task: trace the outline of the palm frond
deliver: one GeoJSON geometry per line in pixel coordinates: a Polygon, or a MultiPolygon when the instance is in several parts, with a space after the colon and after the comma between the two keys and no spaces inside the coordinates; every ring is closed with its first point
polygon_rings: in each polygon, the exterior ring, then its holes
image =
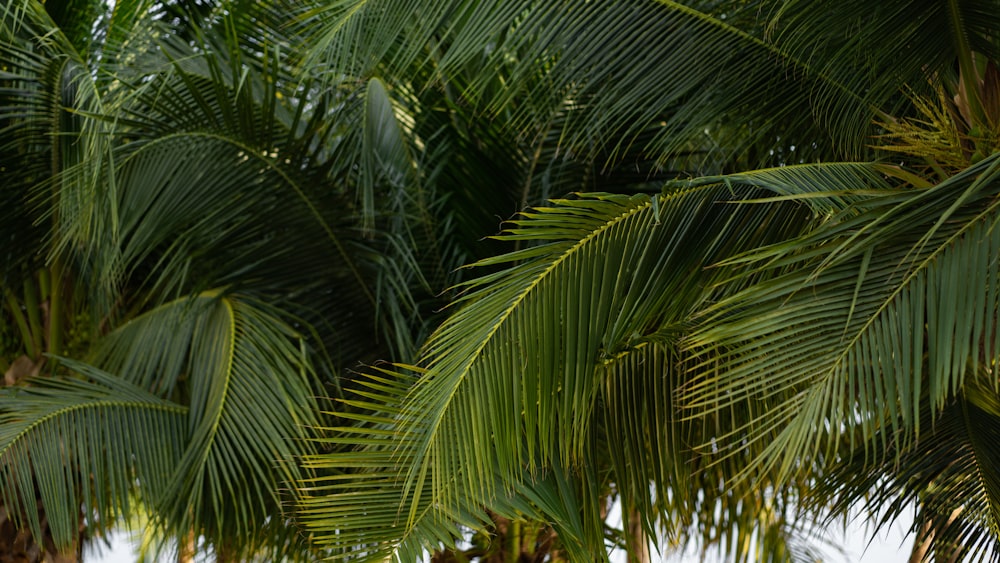
{"type": "MultiPolygon", "coordinates": [[[[402,448],[408,437],[394,426],[404,413],[402,402],[416,377],[405,373],[384,370],[354,379],[354,397],[343,400],[343,412],[335,413],[351,425],[328,430],[334,435],[319,440],[336,451],[306,459],[306,466],[320,475],[313,480],[301,483],[303,497],[299,513],[319,544],[324,545],[337,557],[364,560],[384,560],[387,553],[394,553],[399,561],[418,559],[426,546],[453,545],[462,535],[460,527],[464,521],[429,517],[430,527],[409,526],[401,518],[400,508],[406,505],[399,474],[410,460],[402,448]]],[[[479,528],[487,519],[481,511],[463,524],[479,528]]],[[[421,514],[438,512],[428,502],[419,508],[421,514]]]]}
{"type": "Polygon", "coordinates": [[[843,212],[800,239],[756,254],[778,276],[750,287],[710,307],[685,345],[716,371],[704,373],[688,385],[686,402],[693,412],[709,413],[744,400],[772,405],[766,416],[753,417],[733,436],[765,447],[753,468],[778,468],[787,475],[794,461],[824,454],[832,458],[840,438],[873,455],[891,444],[901,447],[929,431],[920,421],[927,404],[936,412],[962,390],[967,370],[992,365],[1000,351],[997,330],[997,255],[1000,243],[997,219],[998,158],[993,157],[934,187],[875,196],[843,212]]]}
{"type": "MultiPolygon", "coordinates": [[[[827,534],[826,503],[814,501],[812,478],[781,483],[774,474],[759,474],[753,479],[733,480],[754,457],[750,449],[728,455],[720,438],[732,431],[734,423],[764,411],[737,404],[728,409],[703,418],[688,418],[678,393],[689,376],[689,365],[678,345],[685,332],[682,325],[661,329],[654,340],[604,363],[602,398],[599,408],[603,413],[600,453],[588,462],[607,468],[629,530],[630,520],[635,518],[662,554],[674,551],[717,553],[734,561],[816,560],[806,555],[821,552],[831,538],[827,534]]],[[[805,463],[816,472],[822,473],[823,459],[813,459],[805,463]]]]}
{"type": "Polygon", "coordinates": [[[1000,526],[1000,480],[994,445],[1000,431],[1000,407],[987,370],[981,370],[965,388],[961,396],[953,399],[941,410],[926,408],[921,413],[923,427],[929,428],[918,441],[900,447],[893,454],[874,459],[859,452],[836,465],[817,489],[817,497],[834,499],[841,509],[864,504],[874,514],[879,514],[878,527],[885,527],[897,520],[913,506],[918,509],[910,530],[916,534],[917,547],[923,546],[925,555],[946,558],[960,556],[965,560],[997,561],[997,539],[1000,526]]]}
{"type": "Polygon", "coordinates": [[[365,102],[362,159],[362,205],[363,225],[370,230],[374,222],[375,196],[375,183],[381,179],[398,192],[412,178],[414,171],[414,163],[408,153],[408,149],[403,137],[402,127],[397,118],[392,100],[384,84],[377,79],[371,79],[367,84],[365,95],[365,102]]]}
{"type": "Polygon", "coordinates": [[[196,528],[219,547],[233,538],[242,538],[243,545],[228,548],[252,551],[260,546],[244,538],[263,538],[261,529],[285,528],[277,516],[283,507],[282,489],[304,477],[295,456],[312,451],[306,439],[317,425],[317,382],[299,336],[271,308],[253,300],[238,296],[205,295],[164,304],[117,329],[104,340],[95,358],[95,363],[163,396],[176,398],[191,405],[186,422],[185,448],[155,502],[165,526],[179,535],[196,528]]]}
{"type": "Polygon", "coordinates": [[[579,492],[571,489],[580,486],[558,470],[526,477],[525,481],[506,492],[502,498],[470,499],[460,507],[446,507],[432,503],[430,494],[424,494],[418,502],[405,491],[406,473],[411,461],[412,439],[403,429],[405,421],[421,416],[406,409],[406,396],[422,370],[408,366],[397,366],[393,369],[373,369],[355,378],[349,397],[340,402],[342,409],[334,414],[350,425],[327,429],[327,437],[317,440],[335,451],[308,457],[305,464],[320,476],[300,483],[304,493],[299,513],[317,544],[324,546],[334,559],[366,561],[384,560],[388,557],[401,562],[419,559],[426,550],[455,548],[469,530],[481,529],[491,524],[490,512],[512,519],[543,519],[553,523],[566,550],[578,558],[595,553],[583,543],[579,507],[573,503],[579,492]],[[412,510],[419,515],[407,523],[407,514],[412,510]]]}
{"type": "MultiPolygon", "coordinates": [[[[731,253],[752,241],[779,239],[790,234],[783,230],[801,222],[803,210],[795,205],[745,206],[723,203],[746,195],[745,186],[732,193],[722,184],[656,197],[585,196],[526,213],[502,238],[538,244],[480,265],[520,262],[506,271],[484,276],[466,285],[471,291],[446,323],[429,340],[424,353],[428,374],[421,378],[407,400],[407,412],[420,413],[420,418],[401,423],[402,431],[414,441],[403,448],[413,459],[404,487],[413,498],[409,518],[417,517],[412,507],[428,500],[448,508],[498,497],[497,476],[516,484],[524,473],[562,467],[571,472],[586,467],[598,424],[595,420],[602,383],[600,364],[658,337],[657,332],[678,323],[709,295],[703,292],[709,280],[723,273],[704,269],[714,258],[731,253]],[[706,256],[685,252],[689,245],[707,232],[720,233],[705,243],[712,251],[706,256]],[[739,227],[767,215],[774,228],[748,232],[739,227]],[[488,403],[494,406],[486,413],[473,405],[488,403]]],[[[590,527],[587,546],[600,545],[604,534],[590,527]]],[[[583,514],[598,514],[597,495],[593,495],[583,514]]]]}
{"type": "MultiPolygon", "coordinates": [[[[670,327],[682,334],[688,316],[707,301],[714,281],[729,280],[724,268],[708,268],[717,261],[767,241],[781,240],[809,221],[809,211],[793,203],[751,204],[737,202],[767,195],[764,191],[753,192],[737,178],[672,192],[660,197],[587,196],[526,214],[501,238],[536,243],[529,248],[479,264],[489,265],[520,261],[516,267],[472,281],[461,306],[428,342],[425,351],[429,375],[418,384],[413,401],[426,400],[444,428],[475,428],[497,448],[497,459],[513,467],[534,464],[537,451],[557,452],[564,463],[579,457],[593,407],[597,365],[653,338],[670,327]],[[472,414],[460,405],[474,397],[498,401],[504,407],[493,410],[494,420],[461,420],[472,414]],[[525,436],[528,442],[492,440],[491,436],[525,436]],[[687,252],[697,240],[700,253],[687,252]],[[523,413],[523,420],[507,419],[514,413],[523,413]],[[774,217],[756,224],[753,218],[774,217]]],[[[822,167],[804,167],[797,171],[804,183],[822,167]]],[[[865,174],[844,174],[866,187],[865,174]]],[[[838,178],[849,166],[831,168],[831,178],[838,178]]],[[[479,464],[490,458],[471,454],[468,462],[479,464]]],[[[792,177],[796,171],[772,172],[792,177]]]]}
{"type": "Polygon", "coordinates": [[[130,511],[129,497],[137,487],[142,498],[153,499],[164,490],[185,447],[185,426],[189,409],[160,398],[120,378],[67,358],[61,362],[89,379],[49,378],[32,380],[32,386],[3,389],[0,393],[0,492],[5,508],[39,537],[39,510],[43,508],[56,544],[61,547],[69,546],[76,540],[82,520],[96,529],[106,526],[130,511]]]}
{"type": "Polygon", "coordinates": [[[371,327],[376,319],[366,311],[374,302],[367,271],[353,242],[351,206],[333,189],[317,154],[325,148],[310,137],[322,131],[297,132],[296,116],[278,103],[274,86],[255,73],[226,72],[225,63],[196,53],[182,63],[166,63],[130,90],[121,84],[101,115],[92,116],[96,123],[110,123],[95,143],[114,141],[114,158],[79,166],[79,176],[100,178],[100,182],[66,181],[61,192],[62,202],[80,201],[78,208],[66,207],[59,242],[82,267],[84,276],[101,282],[92,284],[102,317],[122,314],[111,305],[141,308],[145,299],[156,303],[219,286],[229,285],[292,304],[291,308],[322,328],[326,342],[337,344],[336,354],[353,360],[373,352],[365,350],[376,330],[344,326],[345,319],[371,327]],[[310,303],[294,303],[307,287],[312,289],[310,303]]]}

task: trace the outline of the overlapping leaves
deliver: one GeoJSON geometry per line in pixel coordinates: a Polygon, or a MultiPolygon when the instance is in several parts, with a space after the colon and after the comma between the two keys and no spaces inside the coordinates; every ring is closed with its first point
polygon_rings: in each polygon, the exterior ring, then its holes
{"type": "Polygon", "coordinates": [[[138,480],[144,492],[163,491],[185,447],[185,425],[187,409],[109,374],[86,365],[64,359],[64,363],[88,379],[44,379],[27,388],[4,389],[0,395],[0,494],[8,512],[40,538],[39,509],[46,508],[48,523],[57,545],[68,545],[76,539],[82,517],[89,526],[99,529],[129,511],[129,496],[138,480]],[[90,478],[83,482],[71,467],[88,467],[90,478]],[[84,514],[63,508],[83,506],[91,508],[84,514]]]}
{"type": "Polygon", "coordinates": [[[96,508],[98,519],[110,522],[127,512],[128,498],[136,488],[147,507],[155,510],[157,524],[180,537],[193,529],[221,546],[239,537],[242,545],[228,548],[249,552],[289,530],[274,516],[283,512],[279,490],[304,476],[294,458],[310,449],[306,440],[317,421],[315,397],[317,385],[300,338],[267,307],[241,297],[207,295],[165,304],[121,327],[104,340],[93,362],[104,370],[66,360],[83,378],[38,379],[28,387],[7,391],[0,404],[4,419],[2,450],[7,506],[26,507],[27,521],[37,528],[36,493],[46,507],[60,546],[71,542],[77,531],[76,512],[66,508],[83,505],[96,508]],[[93,483],[81,481],[74,468],[85,468],[93,483]]]}
{"type": "MultiPolygon", "coordinates": [[[[431,66],[446,85],[451,75],[464,73],[472,77],[460,94],[489,111],[514,114],[517,129],[528,130],[562,112],[572,117],[561,144],[583,153],[597,147],[615,152],[626,150],[651,123],[663,125],[651,144],[659,156],[686,149],[693,139],[704,139],[704,127],[713,127],[712,136],[726,139],[725,150],[737,155],[744,147],[732,145],[778,135],[777,125],[787,130],[812,131],[816,143],[826,136],[811,127],[809,92],[811,81],[824,82],[826,77],[809,73],[805,65],[764,42],[757,29],[749,33],[738,28],[757,17],[752,7],[716,12],[709,5],[637,1],[591,3],[513,2],[472,2],[424,3],[365,0],[329,3],[301,16],[313,36],[313,62],[324,62],[334,80],[382,72],[392,75],[408,67],[431,66]],[[737,119],[747,127],[729,127],[726,115],[737,119]],[[788,80],[789,73],[802,80],[788,80]]],[[[832,83],[828,88],[851,100],[863,113],[869,110],[855,94],[832,83]]]]}
{"type": "Polygon", "coordinates": [[[867,440],[896,434],[879,432],[886,423],[901,431],[896,440],[915,440],[922,430],[920,413],[926,408],[939,409],[962,388],[968,371],[993,364],[1000,349],[996,330],[998,291],[996,270],[1000,241],[997,228],[997,161],[994,157],[930,189],[900,192],[871,199],[808,236],[787,245],[762,251],[757,257],[782,275],[735,295],[707,310],[700,328],[685,343],[719,371],[689,383],[686,393],[689,407],[705,413],[745,399],[780,402],[764,417],[748,421],[746,440],[769,442],[764,465],[779,464],[787,471],[791,461],[831,451],[842,434],[856,447],[885,449],[867,440]],[[776,440],[766,429],[784,426],[776,440]],[[818,439],[830,431],[830,440],[818,439]]]}
{"type": "MultiPolygon", "coordinates": [[[[684,514],[699,502],[695,495],[688,497],[683,488],[701,477],[692,477],[699,457],[690,440],[703,443],[729,427],[724,419],[704,427],[683,424],[674,393],[688,376],[680,347],[694,312],[741,286],[726,286],[734,271],[714,265],[759,245],[786,240],[839,204],[858,199],[845,191],[887,188],[871,168],[859,164],[768,171],[673,188],[662,196],[585,195],[526,212],[500,238],[527,245],[523,250],[480,262],[480,266],[512,265],[468,283],[454,313],[426,343],[422,365],[426,372],[409,388],[396,389],[393,405],[377,422],[381,432],[372,439],[385,459],[337,456],[342,465],[391,481],[396,488],[388,498],[367,492],[364,478],[351,471],[336,479],[335,489],[360,484],[351,501],[370,506],[402,495],[396,509],[371,515],[360,528],[385,530],[383,549],[391,549],[393,534],[421,528],[424,506],[435,506],[444,519],[475,506],[492,506],[514,489],[533,486],[526,476],[559,469],[581,479],[579,525],[572,532],[595,554],[604,542],[600,513],[602,473],[608,471],[629,506],[643,506],[648,529],[657,515],[684,514]],[[786,200],[750,202],[791,191],[796,184],[836,194],[834,200],[814,207],[786,200]],[[656,501],[649,498],[649,483],[657,485],[656,501]],[[757,187],[773,183],[771,192],[757,187]]],[[[324,520],[321,509],[340,514],[347,492],[324,497],[320,486],[311,492],[312,525],[328,530],[337,527],[324,520]]],[[[338,519],[339,534],[354,538],[352,522],[338,519]]],[[[725,496],[726,488],[721,482],[707,485],[725,496]]]]}

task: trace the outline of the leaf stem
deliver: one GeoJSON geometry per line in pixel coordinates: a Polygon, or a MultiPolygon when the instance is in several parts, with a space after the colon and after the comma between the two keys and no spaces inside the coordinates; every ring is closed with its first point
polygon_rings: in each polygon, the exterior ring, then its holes
{"type": "MultiPolygon", "coordinates": [[[[54,355],[62,354],[63,326],[63,312],[64,308],[62,286],[63,268],[59,259],[54,259],[49,268],[49,281],[50,285],[48,289],[49,297],[48,332],[48,353],[54,355]]],[[[52,358],[52,370],[58,361],[56,358],[52,358]]]]}
{"type": "Polygon", "coordinates": [[[32,360],[38,360],[43,349],[43,344],[42,339],[43,331],[41,317],[41,309],[37,287],[33,278],[27,278],[24,283],[24,307],[27,315],[28,329],[26,343],[30,342],[33,350],[29,352],[32,360]]]}
{"type": "Polygon", "coordinates": [[[8,308],[21,334],[24,349],[28,356],[32,358],[36,358],[38,354],[33,341],[28,323],[23,311],[20,303],[9,288],[5,288],[4,293],[8,308]]]}

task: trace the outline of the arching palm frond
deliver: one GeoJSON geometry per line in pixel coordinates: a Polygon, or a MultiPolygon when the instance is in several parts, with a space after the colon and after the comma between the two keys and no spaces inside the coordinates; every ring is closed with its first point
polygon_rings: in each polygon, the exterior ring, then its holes
{"type": "MultiPolygon", "coordinates": [[[[5,419],[22,425],[4,425],[16,450],[5,461],[5,469],[22,480],[10,481],[12,498],[35,498],[26,464],[30,461],[49,519],[71,526],[59,529],[58,541],[64,546],[74,539],[80,505],[100,510],[96,517],[110,523],[127,512],[129,497],[136,485],[147,508],[155,511],[157,524],[179,538],[194,530],[230,556],[251,553],[270,542],[283,544],[293,539],[288,556],[306,548],[281,519],[283,501],[281,489],[308,476],[298,466],[296,456],[313,451],[307,439],[318,423],[315,396],[319,386],[300,337],[265,305],[237,296],[205,296],[164,304],[114,331],[102,343],[93,361],[103,369],[64,360],[92,383],[71,379],[38,379],[30,387],[8,391],[5,419]],[[70,458],[52,457],[37,441],[23,441],[33,428],[44,429],[54,420],[45,449],[78,439],[80,451],[70,458]],[[76,482],[78,470],[87,470],[96,484],[92,490],[76,482]],[[142,420],[132,411],[141,407],[151,412],[142,420]],[[18,406],[39,403],[38,411],[18,406]],[[111,431],[121,434],[112,440],[106,437],[111,431]],[[79,411],[90,419],[72,418],[79,411]]],[[[28,506],[27,519],[38,515],[28,506]]]]}
{"type": "Polygon", "coordinates": [[[997,212],[998,161],[995,156],[932,188],[901,191],[869,199],[793,243],[757,254],[781,275],[735,294],[710,309],[685,345],[720,372],[706,374],[688,385],[686,403],[697,412],[710,412],[739,401],[775,402],[769,413],[749,419],[743,431],[744,440],[767,445],[752,468],[773,467],[788,475],[794,460],[820,455],[833,456],[845,439],[850,451],[862,450],[872,460],[901,455],[933,429],[926,426],[926,411],[938,412],[963,392],[970,374],[993,364],[1000,350],[997,333],[997,212]]]}
{"type": "Polygon", "coordinates": [[[88,380],[40,378],[29,387],[0,390],[0,487],[5,508],[38,538],[43,538],[38,519],[40,507],[44,509],[49,529],[57,546],[72,545],[79,533],[81,505],[89,507],[82,518],[92,529],[101,529],[129,511],[129,497],[138,481],[141,493],[154,496],[165,487],[184,449],[187,408],[160,398],[141,388],[100,370],[65,359],[63,364],[86,376],[88,380]],[[88,478],[82,480],[77,468],[87,468],[88,478]]]}
{"type": "MultiPolygon", "coordinates": [[[[312,450],[305,441],[317,424],[315,395],[318,388],[300,337],[268,310],[245,300],[220,299],[205,311],[190,342],[188,376],[191,410],[187,448],[159,502],[178,531],[197,529],[214,540],[215,547],[232,555],[255,550],[257,541],[269,541],[273,535],[289,535],[286,525],[277,515],[282,514],[281,491],[304,476],[295,458],[312,450]]],[[[130,355],[147,353],[145,348],[132,349],[130,355]]]]}
{"type": "Polygon", "coordinates": [[[296,87],[285,75],[273,52],[256,53],[263,61],[241,56],[234,32],[221,38],[208,37],[194,45],[161,46],[155,41],[132,46],[140,63],[116,74],[121,82],[109,86],[102,113],[88,116],[102,127],[84,140],[114,147],[108,158],[88,161],[67,174],[59,196],[65,211],[58,242],[91,280],[101,316],[130,314],[147,302],[154,303],[225,284],[283,304],[317,329],[314,346],[332,345],[330,352],[342,362],[376,356],[371,343],[375,335],[374,294],[368,289],[374,276],[357,246],[360,236],[352,231],[355,217],[350,199],[330,176],[330,137],[336,137],[343,122],[310,113],[305,107],[311,103],[296,97],[296,87]]]}
{"type": "MultiPolygon", "coordinates": [[[[729,492],[725,480],[700,474],[715,456],[697,447],[732,430],[731,421],[715,417],[711,424],[689,422],[674,402],[675,392],[691,377],[679,344],[686,337],[691,316],[712,301],[735,291],[754,276],[736,283],[733,270],[712,265],[758,246],[798,236],[802,227],[859,198],[845,188],[886,189],[874,169],[864,165],[832,165],[782,169],[674,187],[662,196],[585,195],[524,213],[501,238],[530,245],[514,253],[479,262],[480,267],[514,264],[470,282],[451,316],[426,344],[422,364],[427,371],[380,423],[389,434],[378,439],[383,462],[344,454],[336,459],[346,468],[384,467],[369,474],[384,477],[387,470],[404,494],[397,510],[373,516],[362,528],[383,530],[382,542],[392,537],[391,526],[416,526],[426,503],[440,508],[445,516],[461,507],[492,506],[512,488],[526,482],[524,475],[560,469],[582,479],[579,534],[587,549],[597,553],[604,540],[600,514],[600,487],[609,480],[618,487],[627,506],[637,508],[650,529],[654,520],[692,509],[712,490],[706,514],[729,492]],[[813,208],[780,198],[799,185],[837,194],[813,208]],[[749,202],[778,195],[777,202],[749,202]],[[650,482],[656,489],[655,500],[649,500],[650,482]],[[400,463],[382,467],[391,458],[400,463]]],[[[340,493],[325,497],[317,486],[311,520],[322,521],[319,508],[341,513],[354,475],[349,473],[336,482],[340,493]]],[[[351,537],[352,523],[338,520],[340,533],[351,537]]],[[[735,416],[746,418],[757,412],[734,409],[735,416]]]]}
{"type": "MultiPolygon", "coordinates": [[[[193,149],[201,163],[216,158],[216,169],[232,187],[212,192],[211,197],[223,197],[237,186],[244,192],[254,186],[256,196],[243,198],[240,203],[268,220],[243,219],[249,227],[268,233],[270,250],[286,252],[264,276],[237,269],[241,279],[271,280],[276,285],[289,277],[300,283],[305,272],[316,272],[312,279],[336,284],[323,302],[299,305],[302,318],[318,327],[325,341],[346,344],[334,353],[346,361],[373,360],[383,353],[397,358],[414,354],[417,345],[413,327],[422,325],[443,302],[436,296],[448,284],[441,280],[465,260],[449,235],[453,228],[440,209],[448,196],[431,181],[446,152],[444,143],[430,143],[429,136],[443,137],[435,124],[427,125],[419,113],[426,110],[406,86],[373,80],[326,89],[292,73],[280,45],[301,40],[292,30],[269,30],[269,34],[286,33],[276,46],[247,44],[244,38],[257,32],[255,27],[235,32],[227,30],[223,38],[208,35],[193,47],[174,40],[163,48],[164,55],[147,57],[145,70],[135,77],[135,90],[119,93],[119,136],[129,140],[117,153],[121,162],[134,159],[151,144],[175,141],[174,154],[152,156],[164,166],[188,158],[193,142],[216,144],[212,149],[193,149]],[[369,330],[346,329],[337,320],[349,317],[374,326],[369,330]],[[248,156],[240,176],[229,177],[223,170],[248,156]],[[344,306],[357,299],[353,309],[344,306]]],[[[197,190],[200,176],[171,173],[197,190]]],[[[253,20],[233,17],[227,25],[255,25],[253,20]]],[[[208,174],[209,167],[202,165],[191,174],[208,174]]],[[[240,213],[237,204],[224,213],[240,213]]],[[[260,249],[252,250],[259,261],[263,258],[260,249]]],[[[134,219],[146,224],[146,214],[134,219]]],[[[323,297],[321,290],[310,297],[323,297]]]]}

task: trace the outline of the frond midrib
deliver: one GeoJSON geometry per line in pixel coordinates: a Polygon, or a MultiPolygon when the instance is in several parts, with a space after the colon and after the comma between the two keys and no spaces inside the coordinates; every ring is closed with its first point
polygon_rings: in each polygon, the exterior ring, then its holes
{"type": "MultiPolygon", "coordinates": [[[[624,211],[601,225],[586,236],[569,246],[554,260],[536,273],[530,283],[519,291],[508,306],[499,314],[493,324],[478,344],[460,370],[460,379],[450,389],[446,400],[442,401],[443,407],[435,413],[426,430],[422,429],[421,433],[428,438],[422,441],[413,457],[421,462],[411,467],[403,489],[409,491],[418,482],[424,482],[428,468],[424,461],[437,440],[438,429],[462,382],[471,370],[472,366],[482,355],[484,349],[493,341],[493,337],[532,291],[550,274],[558,269],[560,265],[607,231],[634,216],[650,210],[654,197],[660,206],[666,201],[689,197],[694,193],[712,191],[718,188],[718,183],[694,186],[666,194],[659,194],[648,198],[644,202],[624,211]]],[[[432,336],[427,342],[432,344],[436,337],[432,336]]],[[[412,394],[409,407],[413,407],[412,394]]],[[[630,200],[635,201],[639,198],[634,196],[630,200]]],[[[433,364],[428,370],[433,370],[433,364]]]]}
{"type": "Polygon", "coordinates": [[[188,407],[160,401],[152,402],[147,402],[136,400],[130,401],[101,399],[97,399],[60,408],[52,411],[36,419],[10,439],[7,445],[0,448],[0,456],[4,456],[27,435],[40,426],[71,412],[87,410],[121,409],[138,408],[150,411],[157,411],[183,415],[188,413],[188,407]]]}

